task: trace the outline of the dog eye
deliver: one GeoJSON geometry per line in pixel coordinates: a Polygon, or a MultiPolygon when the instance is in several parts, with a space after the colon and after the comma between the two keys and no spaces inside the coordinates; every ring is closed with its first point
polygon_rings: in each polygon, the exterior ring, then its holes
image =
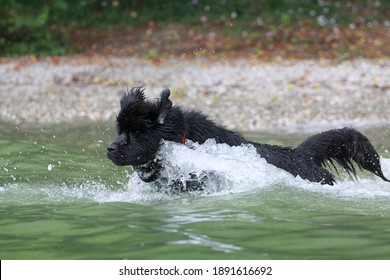
{"type": "Polygon", "coordinates": [[[134,133],[128,133],[126,136],[126,140],[129,144],[130,143],[134,141],[138,138],[138,134],[133,132],[134,133]]]}
{"type": "Polygon", "coordinates": [[[132,137],[131,134],[127,133],[125,136],[125,140],[126,144],[129,143],[133,142],[132,141],[132,137]]]}
{"type": "Polygon", "coordinates": [[[120,135],[122,134],[122,131],[118,125],[116,128],[116,131],[119,136],[120,135]]]}

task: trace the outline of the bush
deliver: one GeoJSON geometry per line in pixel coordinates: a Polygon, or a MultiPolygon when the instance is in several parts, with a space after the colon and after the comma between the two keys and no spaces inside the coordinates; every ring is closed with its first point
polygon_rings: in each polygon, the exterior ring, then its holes
{"type": "Polygon", "coordinates": [[[50,1],[44,1],[39,5],[35,4],[26,5],[23,1],[11,0],[3,0],[0,4],[0,38],[0,54],[5,55],[14,55],[37,54],[44,55],[63,54],[67,51],[65,50],[66,42],[63,30],[59,29],[54,16],[56,13],[66,11],[67,7],[66,3],[62,0],[50,1]]]}
{"type": "Polygon", "coordinates": [[[379,25],[389,25],[388,12],[390,8],[390,1],[370,0],[358,0],[354,1],[344,0],[335,1],[305,0],[276,0],[270,1],[248,0],[237,1],[233,0],[172,0],[168,1],[156,0],[45,0],[38,1],[23,0],[0,0],[0,55],[14,55],[37,54],[41,55],[68,54],[76,47],[69,37],[75,32],[89,30],[93,33],[114,27],[130,28],[136,25],[146,25],[155,24],[161,26],[179,22],[196,28],[200,27],[205,29],[217,26],[229,36],[239,38],[244,35],[249,38],[266,34],[274,35],[287,29],[297,29],[313,28],[331,29],[332,25],[363,28],[374,28],[379,25]]]}

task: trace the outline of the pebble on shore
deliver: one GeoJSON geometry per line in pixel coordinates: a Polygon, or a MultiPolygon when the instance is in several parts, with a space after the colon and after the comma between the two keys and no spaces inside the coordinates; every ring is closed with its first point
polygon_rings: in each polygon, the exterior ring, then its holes
{"type": "Polygon", "coordinates": [[[390,60],[361,60],[347,61],[337,64],[325,61],[293,61],[266,63],[246,60],[224,61],[215,62],[203,59],[185,60],[168,59],[156,64],[148,60],[136,58],[123,58],[113,57],[100,59],[73,57],[64,57],[55,62],[49,58],[41,59],[32,63],[24,63],[23,58],[8,59],[0,64],[0,121],[18,123],[50,123],[73,122],[82,120],[93,121],[104,121],[114,119],[119,109],[119,100],[126,89],[135,86],[144,86],[148,98],[156,98],[164,87],[171,88],[173,102],[187,108],[198,108],[213,119],[231,129],[239,131],[255,131],[271,129],[291,129],[299,127],[343,125],[370,124],[390,124],[390,60]]]}

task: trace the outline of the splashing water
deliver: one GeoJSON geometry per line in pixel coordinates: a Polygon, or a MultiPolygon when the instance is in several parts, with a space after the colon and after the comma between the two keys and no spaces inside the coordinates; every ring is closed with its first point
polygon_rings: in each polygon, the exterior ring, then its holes
{"type": "Polygon", "coordinates": [[[252,145],[244,145],[231,147],[226,144],[217,144],[214,139],[210,139],[201,145],[187,140],[186,145],[170,142],[164,143],[158,155],[162,162],[164,167],[161,176],[168,178],[168,184],[177,180],[182,181],[190,179],[190,174],[195,174],[200,178],[206,180],[205,185],[205,193],[223,193],[248,191],[254,188],[263,188],[287,179],[290,175],[286,172],[280,170],[273,166],[266,163],[265,159],[261,158],[252,145]],[[277,173],[281,173],[277,176],[273,176],[277,173]]]}
{"type": "MultiPolygon", "coordinates": [[[[287,172],[267,163],[256,151],[252,145],[244,145],[231,147],[226,144],[216,144],[215,140],[211,139],[201,145],[187,140],[186,145],[165,141],[158,155],[165,167],[161,175],[168,178],[168,184],[177,180],[182,181],[189,179],[190,174],[195,174],[202,179],[202,174],[207,174],[204,191],[196,191],[189,195],[210,196],[225,196],[231,194],[268,190],[274,188],[283,187],[329,195],[346,199],[361,198],[390,198],[390,185],[379,178],[371,176],[353,180],[347,177],[339,180],[337,184],[333,186],[322,185],[294,177],[287,172]]],[[[156,190],[152,184],[141,181],[134,172],[130,177],[125,193],[129,201],[136,202],[149,201],[163,199],[171,199],[178,196],[184,196],[190,194],[177,194],[173,195],[156,190]]],[[[385,175],[390,173],[390,159],[381,158],[382,165],[385,175]]]]}
{"type": "MultiPolygon", "coordinates": [[[[70,203],[76,201],[81,201],[102,203],[111,202],[128,202],[142,204],[155,201],[176,199],[191,196],[225,196],[233,194],[267,191],[281,187],[346,199],[363,198],[377,198],[390,199],[390,184],[383,181],[379,178],[373,176],[367,177],[367,171],[357,180],[353,180],[347,177],[338,181],[334,186],[321,185],[296,178],[287,172],[267,163],[256,151],[252,145],[244,145],[231,147],[226,144],[218,144],[211,139],[200,145],[187,140],[186,145],[170,142],[164,142],[158,155],[165,167],[161,176],[168,178],[168,183],[178,180],[183,181],[189,179],[190,174],[194,174],[206,181],[204,191],[196,191],[188,193],[177,193],[173,194],[165,191],[158,190],[150,183],[146,183],[139,179],[137,173],[127,174],[128,182],[123,184],[121,189],[113,189],[102,180],[98,182],[94,181],[86,181],[80,184],[73,184],[65,183],[58,185],[35,186],[11,183],[0,188],[0,201],[12,201],[19,204],[44,203],[70,203]]],[[[385,176],[390,177],[390,159],[380,158],[385,176]]],[[[48,173],[52,169],[48,167],[48,173]]]]}
{"type": "MultiPolygon", "coordinates": [[[[165,168],[162,175],[169,178],[169,181],[182,180],[188,179],[189,174],[194,173],[200,177],[202,173],[208,173],[206,184],[205,193],[208,195],[224,195],[230,193],[238,193],[245,192],[278,186],[286,186],[343,197],[375,197],[379,196],[390,197],[390,184],[377,177],[361,178],[358,180],[353,180],[347,177],[338,181],[334,187],[306,181],[300,178],[294,177],[289,173],[274,166],[269,164],[257,153],[255,148],[251,145],[247,144],[235,147],[231,147],[226,144],[217,144],[214,139],[210,139],[201,145],[187,140],[186,145],[170,142],[164,143],[159,154],[163,161],[165,168]]],[[[385,174],[390,174],[390,159],[381,158],[381,163],[385,174]]],[[[134,181],[129,186],[131,186],[134,181]]]]}

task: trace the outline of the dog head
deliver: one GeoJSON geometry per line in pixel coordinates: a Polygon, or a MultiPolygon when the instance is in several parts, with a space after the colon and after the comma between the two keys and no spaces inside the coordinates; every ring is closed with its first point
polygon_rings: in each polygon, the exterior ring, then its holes
{"type": "Polygon", "coordinates": [[[146,100],[143,89],[138,87],[132,89],[125,93],[120,102],[120,110],[117,119],[117,137],[113,143],[107,148],[107,156],[115,164],[119,166],[131,165],[135,167],[146,165],[154,160],[163,140],[176,141],[180,141],[180,135],[184,129],[184,122],[180,109],[173,107],[170,98],[170,89],[164,89],[161,93],[161,98],[154,102],[146,100]]]}

